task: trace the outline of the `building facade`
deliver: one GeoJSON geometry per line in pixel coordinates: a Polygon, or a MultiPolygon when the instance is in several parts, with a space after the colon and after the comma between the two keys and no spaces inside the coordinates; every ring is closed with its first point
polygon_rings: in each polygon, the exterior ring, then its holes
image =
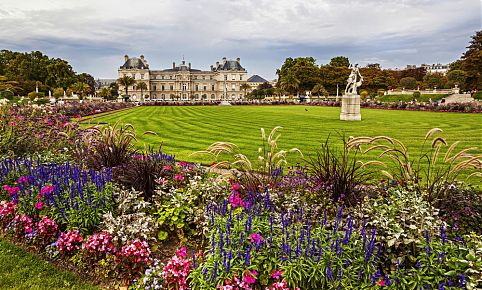
{"type": "MultiPolygon", "coordinates": [[[[126,54],[124,64],[118,69],[118,77],[129,76],[135,79],[136,84],[128,87],[128,94],[132,100],[137,101],[149,99],[154,100],[236,100],[244,98],[244,90],[240,87],[248,82],[247,71],[240,65],[240,58],[233,60],[229,60],[224,57],[221,62],[217,62],[207,70],[192,69],[191,63],[187,63],[183,60],[178,66],[173,62],[172,68],[160,70],[151,70],[144,56],[129,58],[126,54]],[[147,84],[147,90],[142,91],[138,89],[138,85],[141,81],[147,84]]],[[[119,85],[119,95],[125,95],[125,88],[119,85]]]]}

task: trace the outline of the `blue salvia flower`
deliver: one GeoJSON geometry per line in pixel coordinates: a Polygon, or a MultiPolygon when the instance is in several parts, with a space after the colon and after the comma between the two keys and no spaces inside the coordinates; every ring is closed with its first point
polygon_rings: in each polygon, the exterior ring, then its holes
{"type": "Polygon", "coordinates": [[[442,244],[445,244],[447,241],[447,237],[446,233],[445,228],[444,226],[440,226],[440,234],[442,242],[442,244]]]}
{"type": "Polygon", "coordinates": [[[326,225],[327,217],[327,211],[325,207],[324,212],[324,214],[323,218],[322,225],[326,225]]]}
{"type": "Polygon", "coordinates": [[[195,255],[193,250],[191,253],[193,262],[193,268],[194,270],[197,266],[197,263],[195,255]]]}
{"type": "Polygon", "coordinates": [[[215,281],[217,277],[218,265],[218,261],[216,261],[215,264],[213,271],[213,275],[211,279],[211,282],[215,282],[215,281]]]}
{"type": "Polygon", "coordinates": [[[444,282],[442,282],[439,286],[439,290],[444,290],[445,289],[444,284],[444,282]]]}
{"type": "Polygon", "coordinates": [[[332,270],[331,266],[331,262],[328,262],[327,271],[327,275],[329,282],[332,282],[333,280],[332,270]]]}
{"type": "Polygon", "coordinates": [[[338,280],[342,280],[343,270],[342,266],[341,268],[340,266],[338,276],[338,280]]]}
{"type": "Polygon", "coordinates": [[[230,251],[228,255],[228,260],[226,269],[226,273],[229,273],[231,264],[232,256],[232,249],[230,249],[230,251]]]}
{"type": "Polygon", "coordinates": [[[466,283],[465,280],[466,280],[466,276],[463,274],[459,274],[459,278],[460,278],[458,286],[460,288],[464,288],[466,283]]]}

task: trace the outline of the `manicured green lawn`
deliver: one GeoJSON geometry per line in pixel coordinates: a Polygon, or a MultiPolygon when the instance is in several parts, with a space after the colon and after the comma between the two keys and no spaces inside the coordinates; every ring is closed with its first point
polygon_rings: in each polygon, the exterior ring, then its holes
{"type": "MultiPolygon", "coordinates": [[[[362,109],[362,122],[348,122],[339,120],[340,108],[332,107],[290,106],[227,106],[183,107],[165,106],[163,107],[139,107],[95,118],[91,123],[113,123],[117,120],[133,124],[138,134],[139,145],[141,149],[145,143],[157,146],[162,142],[164,153],[176,154],[176,158],[184,160],[210,163],[214,160],[198,155],[192,156],[191,153],[205,149],[214,142],[219,141],[231,142],[237,144],[243,152],[255,160],[258,148],[261,144],[260,128],[264,127],[268,134],[274,126],[283,126],[278,144],[280,149],[299,148],[305,156],[312,156],[321,143],[331,134],[330,140],[336,144],[342,144],[337,134],[343,132],[348,136],[372,136],[385,135],[400,139],[408,146],[413,155],[421,150],[424,137],[429,129],[437,127],[444,131],[443,135],[449,143],[461,141],[457,148],[478,147],[480,154],[482,145],[482,114],[450,113],[362,109]],[[142,135],[146,130],[156,132],[158,136],[142,135]]],[[[288,159],[293,162],[301,160],[294,155],[288,159]]],[[[372,154],[363,159],[376,159],[376,155],[372,154]]]]}
{"type": "MultiPolygon", "coordinates": [[[[413,99],[413,94],[405,94],[401,95],[386,95],[379,97],[376,98],[377,101],[393,103],[394,102],[401,102],[399,101],[407,102],[411,102],[414,98],[413,99]]],[[[437,100],[441,101],[440,100],[448,96],[447,94],[423,94],[416,100],[419,102],[429,102],[430,98],[434,103],[437,100]]]]}
{"type": "Polygon", "coordinates": [[[100,289],[96,287],[80,281],[74,274],[64,271],[60,271],[47,262],[40,259],[34,255],[25,251],[10,243],[0,239],[0,289],[100,289]]]}

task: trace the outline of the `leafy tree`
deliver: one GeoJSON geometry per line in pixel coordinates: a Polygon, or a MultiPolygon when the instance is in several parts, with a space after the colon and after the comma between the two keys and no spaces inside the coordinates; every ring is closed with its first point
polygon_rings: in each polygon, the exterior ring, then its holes
{"type": "Polygon", "coordinates": [[[72,85],[76,80],[75,73],[70,65],[65,61],[61,59],[53,59],[51,63],[46,67],[47,73],[46,84],[51,87],[59,87],[66,88],[72,85]]]}
{"type": "Polygon", "coordinates": [[[98,94],[98,96],[104,99],[108,99],[106,100],[112,99],[112,94],[110,89],[106,87],[105,87],[103,88],[102,88],[98,94]]]}
{"type": "Polygon", "coordinates": [[[64,93],[64,89],[62,88],[55,88],[53,91],[53,97],[56,99],[58,99],[62,97],[64,93]]]}
{"type": "Polygon", "coordinates": [[[285,76],[284,76],[279,85],[282,89],[282,90],[292,94],[298,94],[300,85],[300,82],[297,77],[293,74],[289,74],[285,76]]]}
{"type": "Polygon", "coordinates": [[[473,35],[467,50],[462,57],[464,70],[467,74],[467,85],[472,88],[477,88],[482,89],[482,30],[478,31],[473,35]]]}
{"type": "Polygon", "coordinates": [[[247,90],[250,89],[250,85],[246,84],[248,83],[243,83],[242,85],[241,83],[240,89],[244,91],[244,96],[245,98],[247,94],[247,90]]]}
{"type": "Polygon", "coordinates": [[[466,83],[467,75],[465,71],[461,70],[450,70],[447,74],[447,84],[451,87],[455,87],[453,86],[458,85],[461,89],[465,89],[466,87],[466,83]]]}
{"type": "Polygon", "coordinates": [[[328,94],[328,92],[321,83],[317,84],[313,87],[312,93],[316,94],[318,97],[318,99],[320,95],[327,96],[328,94]]]}
{"type": "Polygon", "coordinates": [[[425,76],[423,80],[424,84],[426,87],[427,88],[435,88],[435,87],[439,88],[443,88],[446,82],[446,77],[439,73],[430,73],[425,76]]]}
{"type": "Polygon", "coordinates": [[[84,96],[84,94],[88,93],[90,90],[90,89],[89,85],[81,82],[75,82],[70,88],[74,93],[78,94],[80,100],[82,100],[84,96]]]}
{"type": "Polygon", "coordinates": [[[84,83],[88,85],[90,89],[89,90],[87,93],[91,93],[92,94],[95,90],[96,83],[94,77],[91,75],[87,73],[82,73],[77,76],[77,81],[80,82],[84,83]]]}
{"type": "Polygon", "coordinates": [[[278,78],[278,85],[280,88],[283,83],[285,88],[289,86],[289,89],[285,89],[285,91],[295,94],[306,91],[311,90],[316,84],[320,82],[320,78],[319,69],[315,62],[317,61],[312,57],[301,57],[296,59],[287,58],[281,68],[277,70],[278,78]],[[297,88],[295,89],[293,85],[296,83],[297,88]],[[286,85],[291,82],[291,85],[286,85]],[[295,78],[298,81],[294,81],[295,78]]]}
{"type": "Polygon", "coordinates": [[[18,95],[18,92],[24,90],[18,85],[20,84],[16,81],[10,81],[4,76],[0,75],[0,91],[8,91],[12,93],[17,93],[18,95]]]}
{"type": "Polygon", "coordinates": [[[324,65],[319,68],[321,82],[325,88],[332,94],[336,94],[337,86],[338,86],[340,90],[340,94],[342,94],[346,84],[347,79],[350,73],[350,69],[348,67],[338,66],[324,65]]]}
{"type": "Polygon", "coordinates": [[[123,86],[125,90],[125,94],[127,97],[128,93],[128,87],[133,85],[135,84],[135,80],[131,77],[126,75],[121,77],[117,80],[117,81],[119,85],[123,86]]]}
{"type": "Polygon", "coordinates": [[[349,67],[350,63],[348,58],[344,56],[338,56],[331,59],[329,65],[333,67],[349,67]]]}
{"type": "Polygon", "coordinates": [[[411,90],[416,88],[417,86],[417,80],[413,77],[405,77],[400,80],[400,86],[404,88],[409,89],[411,90]]]}
{"type": "Polygon", "coordinates": [[[144,90],[147,90],[148,88],[146,83],[144,82],[140,82],[136,84],[136,86],[137,90],[141,90],[141,98],[145,97],[144,96],[143,94],[144,90]]]}
{"type": "Polygon", "coordinates": [[[114,82],[110,84],[109,87],[111,94],[112,97],[116,97],[118,96],[119,86],[117,82],[114,82]]]}

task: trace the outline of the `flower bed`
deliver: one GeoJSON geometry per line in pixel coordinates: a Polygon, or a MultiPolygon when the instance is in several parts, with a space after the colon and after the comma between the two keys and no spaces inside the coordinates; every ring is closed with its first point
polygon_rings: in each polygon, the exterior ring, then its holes
{"type": "MultiPolygon", "coordinates": [[[[480,191],[457,184],[438,183],[438,176],[424,187],[413,170],[405,172],[404,162],[400,162],[402,174],[393,174],[391,183],[366,184],[368,178],[350,178],[359,174],[364,167],[338,166],[342,164],[357,164],[356,155],[339,155],[325,146],[320,158],[296,167],[281,168],[287,151],[277,151],[275,131],[262,141],[266,144],[257,161],[252,163],[242,154],[235,152],[235,161],[214,163],[215,166],[241,164],[246,171],[225,171],[229,176],[210,173],[197,165],[176,161],[174,157],[152,150],[136,151],[131,142],[136,139],[133,130],[114,126],[92,131],[77,129],[67,132],[62,128],[62,117],[52,117],[50,112],[15,109],[6,112],[13,119],[21,117],[30,124],[17,132],[17,124],[5,123],[0,135],[37,133],[45,139],[36,150],[23,150],[25,157],[12,157],[11,151],[5,151],[0,161],[0,236],[23,245],[49,259],[58,261],[85,272],[111,286],[130,285],[131,289],[368,289],[476,289],[482,287],[482,241],[480,227],[482,217],[477,210],[481,200],[480,191]],[[46,152],[59,150],[55,134],[68,134],[75,141],[63,143],[71,153],[54,158],[46,152]],[[45,125],[53,118],[52,134],[45,134],[45,125]]],[[[209,149],[216,153],[229,153],[229,144],[218,144],[209,149]]],[[[354,138],[347,143],[352,144],[357,141],[375,144],[373,140],[354,138]]],[[[478,167],[478,157],[470,157],[468,165],[478,167]]],[[[469,155],[468,150],[454,156],[469,155]]],[[[433,149],[441,141],[435,138],[433,149]]],[[[387,137],[374,140],[393,140],[387,137]]]]}

